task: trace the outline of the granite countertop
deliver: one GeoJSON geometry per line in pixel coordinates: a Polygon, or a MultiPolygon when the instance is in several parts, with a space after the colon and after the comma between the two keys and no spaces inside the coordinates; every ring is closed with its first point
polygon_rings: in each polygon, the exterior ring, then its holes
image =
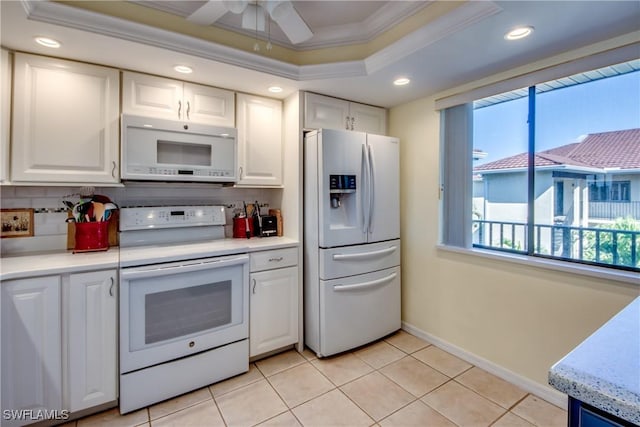
{"type": "Polygon", "coordinates": [[[49,275],[117,268],[129,265],[138,265],[141,260],[147,260],[151,258],[156,262],[167,262],[175,260],[185,253],[198,257],[217,256],[293,247],[300,245],[297,240],[285,237],[268,237],[264,238],[238,239],[229,238],[185,245],[164,245],[128,248],[113,247],[106,251],[89,252],[73,254],[72,250],[9,256],[3,256],[0,260],[0,281],[49,275]]]}
{"type": "Polygon", "coordinates": [[[640,425],[640,296],[601,327],[549,370],[549,384],[574,398],[632,423],[640,425]]]}

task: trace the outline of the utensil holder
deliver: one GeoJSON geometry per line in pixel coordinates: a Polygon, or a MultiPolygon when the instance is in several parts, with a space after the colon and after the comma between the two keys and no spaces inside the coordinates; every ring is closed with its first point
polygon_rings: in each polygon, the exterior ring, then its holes
{"type": "Polygon", "coordinates": [[[109,233],[108,229],[109,225],[109,221],[102,221],[100,222],[81,222],[75,223],[75,244],[73,252],[103,251],[109,249],[109,233]]]}

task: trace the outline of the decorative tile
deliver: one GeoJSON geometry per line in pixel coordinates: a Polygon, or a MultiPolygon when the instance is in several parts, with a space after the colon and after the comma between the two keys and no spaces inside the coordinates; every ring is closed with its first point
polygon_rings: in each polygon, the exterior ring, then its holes
{"type": "Polygon", "coordinates": [[[304,363],[269,377],[268,380],[276,391],[290,408],[297,406],[322,394],[336,387],[328,380],[316,369],[310,363],[304,363]]]}
{"type": "Polygon", "coordinates": [[[440,414],[436,411],[420,401],[415,401],[384,419],[379,424],[383,427],[456,427],[456,425],[445,417],[440,414]]]}
{"type": "Polygon", "coordinates": [[[293,409],[292,411],[298,420],[306,427],[311,427],[315,426],[322,427],[330,426],[335,427],[367,427],[372,425],[374,421],[339,390],[336,389],[327,393],[293,409]]]}
{"type": "Polygon", "coordinates": [[[343,355],[320,359],[316,359],[311,362],[315,367],[333,382],[337,387],[362,376],[373,371],[371,367],[359,358],[349,353],[343,355]]]}
{"type": "Polygon", "coordinates": [[[258,424],[284,412],[288,409],[284,403],[266,380],[261,380],[230,392],[215,398],[223,418],[226,424],[232,426],[241,426],[258,424]]]}
{"type": "Polygon", "coordinates": [[[467,370],[472,367],[472,365],[443,350],[434,346],[431,346],[412,354],[412,356],[452,378],[467,370]]]}
{"type": "Polygon", "coordinates": [[[345,385],[340,388],[343,392],[371,417],[378,421],[411,402],[416,399],[415,397],[378,372],[374,372],[345,385]]]}
{"type": "Polygon", "coordinates": [[[212,399],[194,405],[171,414],[151,421],[151,427],[197,427],[201,426],[216,427],[225,427],[225,424],[215,403],[212,399]]]}
{"type": "Polygon", "coordinates": [[[406,353],[412,353],[426,347],[431,344],[406,332],[401,330],[396,333],[384,339],[386,342],[392,345],[406,353]]]}
{"type": "Polygon", "coordinates": [[[567,425],[568,412],[542,399],[532,395],[529,395],[511,410],[513,413],[535,425],[549,427],[563,427],[567,425]]]}
{"type": "Polygon", "coordinates": [[[278,373],[292,367],[306,362],[306,359],[296,351],[292,350],[285,352],[256,362],[256,365],[265,377],[278,373]]]}
{"type": "Polygon", "coordinates": [[[188,393],[187,393],[169,400],[164,401],[149,407],[149,411],[150,419],[153,420],[159,418],[188,407],[207,400],[212,400],[212,396],[208,388],[204,388],[188,393]]]}
{"type": "Polygon", "coordinates": [[[445,416],[459,426],[488,426],[506,412],[505,409],[459,384],[454,381],[450,381],[421,399],[425,403],[433,408],[437,411],[445,416]]]}
{"type": "Polygon", "coordinates": [[[265,378],[264,377],[261,372],[256,368],[255,364],[250,364],[248,372],[236,376],[212,385],[209,388],[213,396],[217,397],[224,394],[244,386],[265,378]]]}
{"type": "Polygon", "coordinates": [[[410,356],[407,356],[380,369],[380,372],[409,392],[416,397],[420,397],[433,390],[448,381],[448,377],[436,370],[410,356]]]}
{"type": "Polygon", "coordinates": [[[147,409],[142,409],[123,415],[121,415],[117,407],[85,418],[78,420],[77,427],[101,426],[118,427],[131,427],[140,425],[149,422],[149,417],[147,409]]]}
{"type": "Polygon", "coordinates": [[[380,341],[354,352],[354,354],[361,359],[374,368],[378,369],[405,356],[405,353],[392,346],[384,341],[380,341]]]}

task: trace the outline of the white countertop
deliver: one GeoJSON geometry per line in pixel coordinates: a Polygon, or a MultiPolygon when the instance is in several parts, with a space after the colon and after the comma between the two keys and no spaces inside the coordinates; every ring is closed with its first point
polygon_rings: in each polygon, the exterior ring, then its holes
{"type": "Polygon", "coordinates": [[[571,352],[553,366],[549,372],[549,384],[572,397],[632,423],[640,425],[640,296],[590,336],[571,352]]]}
{"type": "Polygon", "coordinates": [[[105,251],[80,253],[74,254],[70,251],[64,251],[2,257],[0,261],[0,280],[6,280],[74,272],[93,271],[137,264],[143,259],[153,258],[155,262],[167,262],[179,259],[184,253],[198,257],[218,256],[230,254],[243,253],[299,246],[299,242],[294,239],[283,237],[267,237],[265,238],[235,239],[231,238],[187,245],[166,245],[120,249],[115,247],[105,251]]]}

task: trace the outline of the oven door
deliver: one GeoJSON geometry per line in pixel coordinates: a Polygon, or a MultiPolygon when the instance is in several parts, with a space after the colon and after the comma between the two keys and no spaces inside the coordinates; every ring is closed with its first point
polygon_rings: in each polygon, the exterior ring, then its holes
{"type": "Polygon", "coordinates": [[[249,281],[248,254],[200,259],[120,269],[120,372],[125,373],[217,347],[248,338],[248,285],[249,281]]]}

